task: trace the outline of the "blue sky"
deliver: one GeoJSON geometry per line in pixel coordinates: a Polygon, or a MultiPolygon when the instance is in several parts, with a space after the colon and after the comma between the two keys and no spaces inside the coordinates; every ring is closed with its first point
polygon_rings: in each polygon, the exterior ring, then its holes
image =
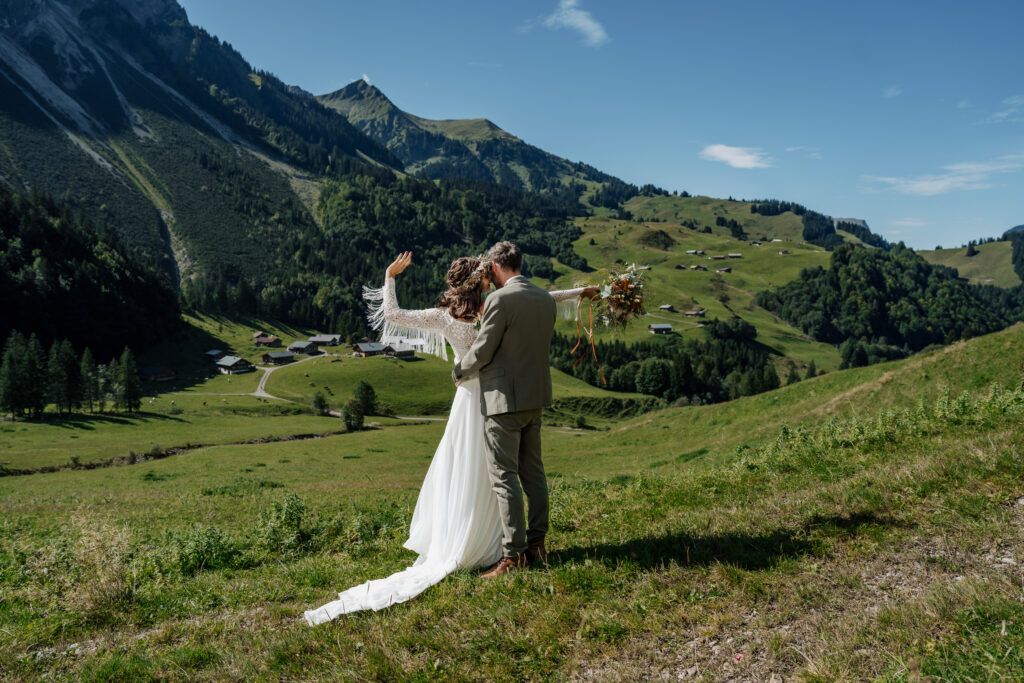
{"type": "Polygon", "coordinates": [[[787,199],[832,216],[865,218],[874,231],[917,248],[955,246],[977,237],[998,236],[1024,218],[1024,2],[794,2],[535,0],[504,3],[456,0],[442,2],[290,0],[180,0],[191,20],[234,46],[255,66],[320,95],[364,76],[407,112],[430,118],[487,118],[530,143],[571,160],[584,161],[628,181],[720,197],[787,199]]]}

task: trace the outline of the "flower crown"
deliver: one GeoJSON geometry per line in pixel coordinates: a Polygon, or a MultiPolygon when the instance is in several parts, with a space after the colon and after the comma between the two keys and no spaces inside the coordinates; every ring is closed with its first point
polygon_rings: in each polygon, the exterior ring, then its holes
{"type": "Polygon", "coordinates": [[[480,262],[478,265],[462,284],[458,285],[454,289],[461,293],[469,291],[478,287],[484,275],[490,272],[491,265],[491,261],[479,256],[480,262]]]}

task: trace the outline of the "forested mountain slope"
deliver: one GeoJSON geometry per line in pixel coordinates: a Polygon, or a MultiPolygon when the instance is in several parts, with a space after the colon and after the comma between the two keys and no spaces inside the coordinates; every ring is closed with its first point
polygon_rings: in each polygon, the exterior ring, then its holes
{"type": "Polygon", "coordinates": [[[6,3],[0,34],[0,179],[9,186],[46,192],[82,210],[99,223],[116,226],[129,242],[158,257],[168,275],[187,277],[196,272],[223,271],[231,280],[266,269],[265,249],[293,229],[314,225],[309,207],[298,200],[292,186],[341,171],[356,159],[400,167],[402,162],[304,92],[250,66],[233,48],[190,24],[184,11],[174,0],[12,0],[6,3]]]}

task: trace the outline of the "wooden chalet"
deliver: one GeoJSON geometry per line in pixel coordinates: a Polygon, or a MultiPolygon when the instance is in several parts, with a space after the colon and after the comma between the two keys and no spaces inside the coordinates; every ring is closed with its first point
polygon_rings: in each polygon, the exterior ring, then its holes
{"type": "Polygon", "coordinates": [[[685,250],[687,251],[685,253],[688,255],[695,255],[697,254],[697,250],[693,249],[689,250],[685,250]]]}
{"type": "Polygon", "coordinates": [[[410,345],[402,343],[393,343],[385,346],[383,353],[384,355],[392,358],[407,359],[415,358],[415,349],[410,345]]]}
{"type": "Polygon", "coordinates": [[[714,255],[709,257],[712,260],[725,260],[727,256],[721,255],[714,255]]]}
{"type": "Polygon", "coordinates": [[[218,360],[216,364],[219,370],[223,374],[237,374],[254,371],[255,367],[252,363],[242,358],[235,356],[225,356],[218,360]]]}
{"type": "Polygon", "coordinates": [[[330,347],[340,345],[340,335],[334,334],[321,334],[309,337],[308,341],[316,344],[318,348],[323,347],[330,347]]]}
{"type": "Polygon", "coordinates": [[[650,333],[655,334],[668,334],[672,332],[672,325],[668,324],[649,324],[648,327],[650,333]]]}
{"type": "Polygon", "coordinates": [[[742,253],[730,253],[726,256],[731,259],[738,259],[743,258],[743,257],[742,253]]]}
{"type": "Polygon", "coordinates": [[[281,347],[281,340],[276,337],[268,335],[262,335],[254,339],[254,344],[259,347],[281,347]]]}
{"type": "Polygon", "coordinates": [[[354,345],[353,355],[357,357],[365,357],[381,355],[384,353],[386,346],[378,342],[361,342],[354,345]]]}
{"type": "Polygon", "coordinates": [[[790,253],[790,251],[788,250],[782,249],[778,251],[779,256],[780,255],[789,255],[790,253]]]}
{"type": "Polygon", "coordinates": [[[265,364],[283,365],[294,361],[295,357],[294,353],[287,351],[277,351],[263,354],[262,359],[265,364]]]}
{"type": "Polygon", "coordinates": [[[225,356],[227,354],[223,351],[218,349],[212,349],[204,353],[205,357],[212,362],[216,362],[225,356]]]}
{"type": "Polygon", "coordinates": [[[705,309],[696,309],[694,310],[690,310],[683,313],[687,317],[705,317],[705,309]]]}
{"type": "Polygon", "coordinates": [[[319,354],[319,349],[316,344],[310,341],[296,341],[289,345],[288,350],[293,353],[300,353],[308,355],[319,354]]]}
{"type": "Polygon", "coordinates": [[[717,274],[718,273],[731,273],[731,268],[729,267],[723,267],[721,268],[716,269],[717,274]]]}
{"type": "Polygon", "coordinates": [[[659,310],[667,312],[675,312],[674,306],[671,304],[665,304],[659,306],[659,310]]]}
{"type": "Polygon", "coordinates": [[[699,271],[706,271],[708,267],[701,265],[700,266],[699,264],[690,266],[691,271],[692,270],[699,271]]]}

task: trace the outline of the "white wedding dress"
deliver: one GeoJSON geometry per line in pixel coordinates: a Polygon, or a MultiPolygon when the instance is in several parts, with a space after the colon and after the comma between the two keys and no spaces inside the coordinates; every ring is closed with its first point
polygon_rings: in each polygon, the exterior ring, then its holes
{"type": "MultiPolygon", "coordinates": [[[[426,475],[415,506],[408,540],[402,545],[420,555],[411,567],[382,579],[371,580],[340,593],[338,599],[304,614],[310,626],[329,621],[343,614],[367,609],[378,610],[409,600],[458,569],[488,566],[501,558],[501,528],[497,500],[488,477],[484,439],[484,421],[480,405],[478,380],[472,379],[457,387],[445,430],[426,475]]],[[[428,351],[447,359],[446,342],[451,345],[457,361],[469,350],[478,335],[474,324],[456,320],[445,309],[405,310],[398,307],[394,278],[387,278],[382,290],[365,290],[364,295],[370,303],[370,323],[386,337],[400,336],[424,339],[428,351]]],[[[580,289],[551,292],[556,301],[570,303],[584,291],[580,289]]]]}

